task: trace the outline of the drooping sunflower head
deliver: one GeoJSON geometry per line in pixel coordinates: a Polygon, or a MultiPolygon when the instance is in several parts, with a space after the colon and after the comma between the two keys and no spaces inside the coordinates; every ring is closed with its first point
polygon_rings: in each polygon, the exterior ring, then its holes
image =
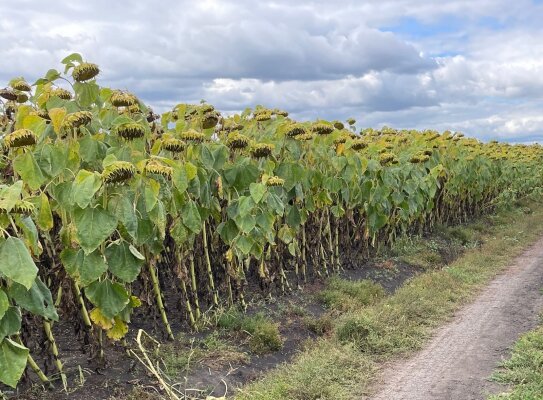
{"type": "Polygon", "coordinates": [[[225,121],[224,121],[222,129],[226,132],[228,133],[231,132],[238,130],[242,130],[244,126],[232,120],[227,120],[225,121]]]}
{"type": "Polygon", "coordinates": [[[77,128],[89,124],[92,120],[92,113],[88,111],[79,111],[70,114],[65,117],[62,124],[62,128],[66,129],[70,129],[77,128]]]}
{"type": "MultiPolygon", "coordinates": [[[[27,215],[31,214],[34,210],[34,208],[35,208],[33,204],[27,201],[21,200],[17,200],[9,212],[9,213],[16,214],[20,214],[27,215]]],[[[0,205],[0,214],[5,214],[7,213],[7,209],[0,205]]]]}
{"type": "Polygon", "coordinates": [[[384,165],[393,164],[396,159],[396,158],[395,154],[387,152],[383,152],[385,153],[380,154],[379,159],[380,164],[384,166],[384,165]]]}
{"type": "Polygon", "coordinates": [[[14,101],[9,101],[5,104],[4,108],[7,116],[10,117],[10,114],[14,114],[17,111],[18,107],[16,102],[14,101]]]}
{"type": "Polygon", "coordinates": [[[257,121],[262,122],[270,120],[272,116],[272,112],[269,110],[261,110],[263,111],[256,112],[254,115],[254,117],[257,121]]]}
{"type": "Polygon", "coordinates": [[[256,143],[258,144],[254,144],[251,148],[251,155],[256,158],[265,158],[271,156],[271,155],[273,151],[274,147],[272,144],[260,143],[256,143]]]}
{"type": "Polygon", "coordinates": [[[335,140],[334,138],[334,144],[337,145],[346,143],[346,142],[350,137],[350,135],[342,132],[335,140]]]}
{"type": "Polygon", "coordinates": [[[275,109],[271,112],[274,114],[280,116],[286,117],[290,114],[286,111],[278,109],[275,109]]]}
{"type": "Polygon", "coordinates": [[[84,82],[92,79],[98,75],[100,71],[98,65],[91,63],[81,63],[74,68],[72,72],[72,76],[75,81],[80,82],[84,82]]]}
{"type": "MultiPolygon", "coordinates": [[[[209,113],[215,110],[214,106],[210,104],[204,104],[199,107],[199,111],[204,114],[207,113],[209,113]]],[[[197,109],[194,109],[193,112],[194,113],[198,111],[197,109]]]]}
{"type": "Polygon", "coordinates": [[[17,96],[17,98],[16,102],[21,104],[26,102],[30,99],[29,98],[28,94],[23,92],[19,92],[17,96]]]}
{"type": "Polygon", "coordinates": [[[281,178],[276,176],[270,176],[266,182],[266,185],[271,187],[278,186],[283,186],[285,182],[284,179],[281,178]]]}
{"type": "Polygon", "coordinates": [[[20,91],[29,92],[31,91],[31,87],[27,82],[22,79],[12,82],[10,86],[14,89],[20,91]]]}
{"type": "Polygon", "coordinates": [[[125,182],[131,179],[135,175],[136,171],[134,165],[129,162],[123,161],[116,161],[106,166],[102,174],[102,178],[106,184],[115,184],[125,182]]]}
{"type": "Polygon", "coordinates": [[[180,137],[182,140],[194,143],[202,143],[206,138],[205,134],[198,132],[193,129],[189,129],[189,130],[180,134],[180,137]]]}
{"type": "Polygon", "coordinates": [[[181,140],[173,138],[168,138],[163,140],[162,144],[162,148],[171,152],[178,153],[178,152],[182,152],[185,148],[186,144],[181,140]]]}
{"type": "Polygon", "coordinates": [[[128,107],[133,106],[138,104],[138,100],[137,97],[130,93],[124,92],[119,90],[115,90],[111,95],[110,100],[111,104],[115,107],[128,107]]]}
{"type": "Polygon", "coordinates": [[[52,90],[51,89],[50,95],[53,96],[59,97],[61,99],[66,100],[70,100],[72,99],[72,95],[71,92],[63,88],[56,88],[52,90]]]}
{"type": "Polygon", "coordinates": [[[334,126],[322,123],[317,123],[311,126],[311,131],[319,135],[327,135],[331,134],[334,130],[334,126]]]}
{"type": "Polygon", "coordinates": [[[136,122],[130,122],[121,125],[117,127],[116,131],[118,136],[124,139],[129,141],[141,138],[145,135],[145,127],[140,124],[136,122]]]}
{"type": "Polygon", "coordinates": [[[344,124],[342,122],[338,121],[334,121],[334,123],[333,124],[336,129],[340,130],[344,129],[344,124]]]}
{"type": "Polygon", "coordinates": [[[289,137],[295,138],[297,136],[307,133],[306,129],[303,125],[299,124],[291,124],[288,128],[286,134],[289,137]]]}
{"type": "Polygon", "coordinates": [[[369,146],[368,145],[367,141],[361,138],[356,138],[358,139],[354,139],[351,145],[351,148],[354,150],[359,151],[364,149],[369,146]]]}
{"type": "Polygon", "coordinates": [[[241,134],[237,132],[233,132],[228,135],[226,142],[227,146],[232,149],[242,149],[248,146],[249,142],[249,140],[246,136],[241,134]]]}
{"type": "Polygon", "coordinates": [[[356,122],[357,121],[353,118],[349,118],[348,120],[347,118],[347,123],[350,125],[354,125],[356,122]]]}
{"type": "Polygon", "coordinates": [[[219,116],[218,113],[212,111],[204,114],[202,118],[202,128],[204,129],[208,129],[212,128],[216,126],[219,120],[219,116]]]}
{"type": "Polygon", "coordinates": [[[171,179],[173,172],[173,168],[163,164],[155,160],[150,160],[145,166],[145,172],[149,174],[159,175],[162,176],[167,179],[171,179]]]}
{"type": "Polygon", "coordinates": [[[17,92],[13,90],[8,88],[3,88],[5,89],[0,89],[0,97],[4,98],[4,99],[12,101],[16,101],[18,97],[18,96],[17,92]]]}
{"type": "Polygon", "coordinates": [[[309,141],[315,138],[315,136],[314,134],[310,132],[307,132],[302,134],[294,136],[293,138],[298,141],[309,141]]]}
{"type": "Polygon", "coordinates": [[[34,132],[28,129],[19,129],[5,136],[4,141],[4,145],[9,148],[16,148],[30,146],[36,144],[37,140],[37,137],[34,132]]]}

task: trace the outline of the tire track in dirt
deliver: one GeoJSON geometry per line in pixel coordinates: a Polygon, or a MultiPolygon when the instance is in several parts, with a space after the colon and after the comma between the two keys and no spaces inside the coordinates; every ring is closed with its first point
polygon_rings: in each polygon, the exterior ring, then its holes
{"type": "Polygon", "coordinates": [[[504,388],[488,380],[500,360],[508,357],[511,347],[521,334],[535,327],[538,321],[538,315],[543,307],[543,297],[539,291],[543,286],[543,237],[522,254],[507,270],[492,281],[471,303],[457,312],[451,321],[439,329],[430,341],[423,349],[407,360],[400,360],[385,367],[379,380],[376,393],[371,400],[476,400],[485,399],[488,394],[499,392],[504,388]]]}

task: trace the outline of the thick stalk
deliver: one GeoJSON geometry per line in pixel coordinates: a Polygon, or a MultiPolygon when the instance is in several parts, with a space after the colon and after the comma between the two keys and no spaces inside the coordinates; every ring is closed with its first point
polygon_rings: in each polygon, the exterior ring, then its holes
{"type": "Polygon", "coordinates": [[[195,307],[196,315],[196,320],[199,320],[201,316],[201,311],[200,311],[198,295],[196,277],[195,273],[195,269],[194,256],[192,252],[190,252],[189,255],[190,266],[191,284],[192,293],[194,298],[195,307]]]}
{"type": "MultiPolygon", "coordinates": [[[[185,280],[186,276],[186,273],[183,273],[180,279],[182,289],[184,298],[185,298],[185,303],[191,326],[194,328],[196,324],[189,297],[185,280]]],[[[181,264],[180,253],[176,251],[176,261],[179,267],[180,268],[181,268],[181,264]]]]}
{"type": "Polygon", "coordinates": [[[172,340],[175,339],[169,323],[162,299],[162,295],[156,271],[155,265],[155,261],[156,261],[154,257],[147,257],[148,263],[147,263],[152,282],[156,300],[158,306],[162,321],[168,334],[168,338],[172,340]]]}
{"type": "Polygon", "coordinates": [[[322,265],[323,271],[324,269],[325,276],[328,276],[329,274],[327,265],[327,261],[325,255],[324,247],[322,243],[323,229],[323,225],[324,215],[322,215],[320,219],[319,226],[318,240],[318,244],[317,244],[320,257],[320,262],[322,265]]]}
{"type": "Polygon", "coordinates": [[[79,286],[75,280],[73,282],[74,293],[75,292],[77,299],[80,305],[80,309],[82,318],[85,325],[89,330],[92,330],[92,325],[82,294],[80,289],[79,286]]]}
{"type": "Polygon", "coordinates": [[[335,241],[334,245],[335,249],[335,255],[336,269],[338,273],[341,268],[340,256],[338,255],[340,254],[339,249],[339,220],[336,219],[335,230],[335,241]]]}
{"type": "Polygon", "coordinates": [[[45,384],[50,388],[54,387],[49,379],[43,372],[37,364],[29,352],[27,359],[28,363],[33,371],[38,377],[41,381],[41,382],[45,384]]]}
{"type": "Polygon", "coordinates": [[[218,295],[215,287],[209,253],[208,245],[207,241],[206,224],[204,220],[203,224],[202,235],[203,240],[204,254],[206,262],[206,266],[208,278],[210,289],[212,293],[213,303],[217,308],[218,304],[218,295]]]}
{"type": "Polygon", "coordinates": [[[186,284],[183,279],[182,281],[181,279],[181,284],[184,296],[186,300],[186,308],[189,315],[189,319],[192,327],[196,327],[196,324],[194,316],[190,302],[187,290],[186,284]]]}
{"type": "Polygon", "coordinates": [[[308,282],[307,281],[306,273],[307,265],[306,243],[306,228],[304,223],[301,230],[302,232],[302,244],[301,249],[302,269],[301,267],[302,273],[302,278],[304,283],[308,282]]]}
{"type": "MultiPolygon", "coordinates": [[[[27,357],[27,361],[31,368],[37,376],[38,376],[42,383],[47,384],[48,388],[53,388],[53,386],[51,382],[47,376],[46,376],[38,365],[33,358],[29,352],[28,356],[27,357]]],[[[25,346],[24,345],[19,335],[17,335],[15,339],[16,342],[23,346],[25,346]]]]}
{"type": "Polygon", "coordinates": [[[57,345],[51,329],[51,325],[48,320],[44,319],[43,321],[43,325],[45,333],[50,345],[50,349],[54,359],[54,362],[60,374],[63,385],[65,390],[67,390],[67,383],[66,376],[63,371],[63,365],[60,359],[57,345]]]}
{"type": "Polygon", "coordinates": [[[330,265],[331,265],[334,272],[339,272],[336,268],[336,264],[334,255],[333,244],[330,219],[330,213],[328,209],[326,212],[326,231],[328,239],[328,249],[330,256],[330,265]]]}

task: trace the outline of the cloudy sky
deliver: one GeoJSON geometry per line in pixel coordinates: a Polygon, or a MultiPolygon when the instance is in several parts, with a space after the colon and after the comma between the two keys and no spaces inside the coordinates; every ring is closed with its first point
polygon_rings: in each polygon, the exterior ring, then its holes
{"type": "Polygon", "coordinates": [[[425,128],[458,130],[485,140],[498,139],[519,142],[543,141],[543,0],[449,0],[445,1],[401,0],[321,0],[317,1],[295,0],[194,0],[134,1],[112,0],[0,0],[0,83],[22,74],[31,82],[51,68],[60,68],[60,59],[73,52],[81,52],[86,60],[100,64],[102,84],[132,91],[157,110],[164,111],[179,102],[197,102],[204,99],[227,113],[258,104],[285,109],[299,119],[343,119],[355,116],[360,127],[389,125],[400,128],[425,128]]]}

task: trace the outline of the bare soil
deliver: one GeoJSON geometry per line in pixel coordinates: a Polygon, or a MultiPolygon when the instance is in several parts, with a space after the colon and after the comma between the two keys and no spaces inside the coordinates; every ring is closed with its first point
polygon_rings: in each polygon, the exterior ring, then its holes
{"type": "Polygon", "coordinates": [[[393,362],[385,366],[376,386],[372,400],[477,400],[486,398],[490,394],[501,392],[503,388],[488,379],[501,360],[507,357],[511,347],[521,334],[535,327],[538,322],[538,315],[543,307],[543,298],[541,291],[543,284],[543,238],[536,243],[524,252],[506,271],[492,281],[473,302],[456,313],[452,320],[439,329],[425,348],[410,358],[393,362]]]}

